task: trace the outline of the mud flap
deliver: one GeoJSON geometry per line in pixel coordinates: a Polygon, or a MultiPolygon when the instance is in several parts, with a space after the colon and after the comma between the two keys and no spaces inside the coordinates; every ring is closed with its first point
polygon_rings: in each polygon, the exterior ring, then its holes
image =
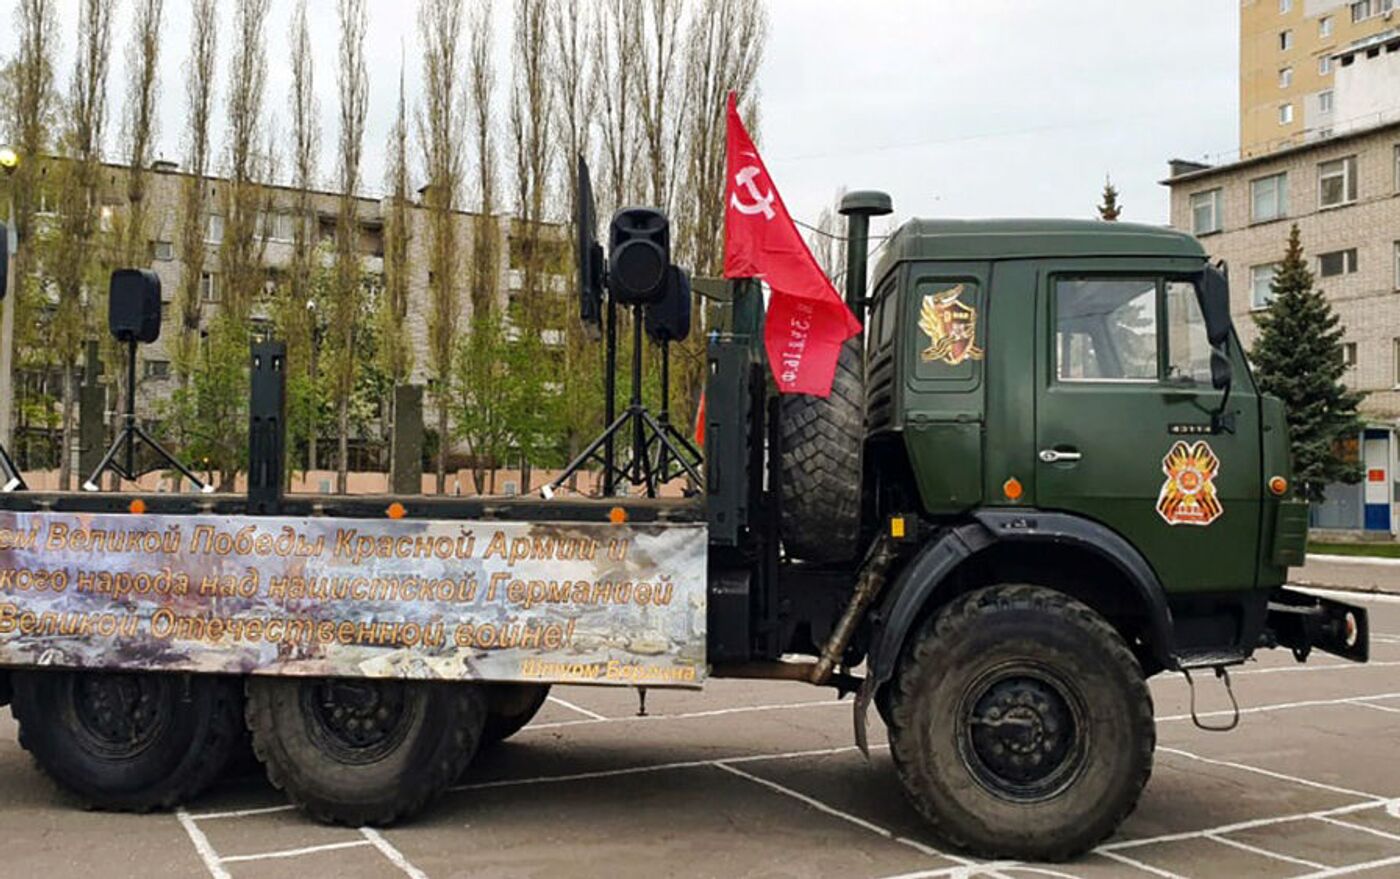
{"type": "Polygon", "coordinates": [[[1369,628],[1367,610],[1361,607],[1290,589],[1280,588],[1271,595],[1268,604],[1265,638],[1269,646],[1282,646],[1290,649],[1299,662],[1306,661],[1313,648],[1353,662],[1365,663],[1369,658],[1369,628]]]}

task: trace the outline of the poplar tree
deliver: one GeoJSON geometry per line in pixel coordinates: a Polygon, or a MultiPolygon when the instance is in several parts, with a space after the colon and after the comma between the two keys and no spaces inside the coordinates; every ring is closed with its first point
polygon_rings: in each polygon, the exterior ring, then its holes
{"type": "Polygon", "coordinates": [[[446,489],[446,460],[450,443],[449,422],[454,356],[456,352],[460,307],[459,270],[455,217],[462,180],[463,161],[459,146],[463,141],[465,113],[460,79],[463,14],[461,0],[424,0],[419,8],[418,27],[420,32],[424,89],[418,124],[427,181],[423,192],[429,230],[428,255],[429,310],[427,324],[428,364],[437,424],[436,491],[443,494],[446,489]]]}
{"type": "MultiPolygon", "coordinates": [[[[408,380],[413,364],[413,351],[407,335],[406,323],[408,316],[410,264],[407,252],[412,231],[409,224],[408,135],[403,65],[401,61],[397,113],[389,137],[388,200],[384,232],[384,287],[379,303],[379,355],[381,369],[394,389],[408,380]]],[[[395,423],[395,394],[391,393],[389,415],[390,433],[390,486],[395,483],[396,452],[400,437],[392,427],[395,423]]]]}
{"type": "Polygon", "coordinates": [[[1260,391],[1282,399],[1287,413],[1295,483],[1301,496],[1312,502],[1321,502],[1327,483],[1356,483],[1362,476],[1361,464],[1355,457],[1341,454],[1340,443],[1356,435],[1363,427],[1357,409],[1364,395],[1348,389],[1343,380],[1346,368],[1342,348],[1345,331],[1322,292],[1314,287],[1314,279],[1303,253],[1298,226],[1292,225],[1283,261],[1278,265],[1271,287],[1273,297],[1267,308],[1256,317],[1260,332],[1249,354],[1260,391]]]}
{"type": "Polygon", "coordinates": [[[328,310],[329,326],[328,346],[331,387],[337,415],[337,461],[336,492],[344,494],[348,489],[348,444],[351,398],[354,391],[358,360],[356,348],[365,302],[359,247],[358,188],[368,96],[367,70],[364,51],[367,17],[364,0],[340,0],[338,7],[340,30],[338,82],[339,90],[339,201],[335,237],[335,277],[332,299],[328,310]]]}
{"type": "Polygon", "coordinates": [[[175,371],[180,389],[187,389],[196,363],[202,326],[202,283],[206,258],[206,240],[208,235],[210,124],[212,115],[217,39],[217,8],[214,0],[194,0],[192,7],[191,44],[185,63],[186,124],[184,138],[186,144],[185,177],[181,196],[180,243],[181,276],[175,302],[179,320],[171,347],[175,371]]]}

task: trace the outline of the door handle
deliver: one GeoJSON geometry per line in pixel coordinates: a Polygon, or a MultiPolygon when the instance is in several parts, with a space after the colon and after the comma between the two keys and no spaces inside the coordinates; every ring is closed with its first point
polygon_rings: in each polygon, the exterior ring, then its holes
{"type": "Polygon", "coordinates": [[[1039,452],[1039,457],[1041,461],[1046,463],[1069,462],[1078,461],[1082,459],[1082,453],[1075,451],[1067,451],[1056,449],[1044,449],[1039,452]]]}

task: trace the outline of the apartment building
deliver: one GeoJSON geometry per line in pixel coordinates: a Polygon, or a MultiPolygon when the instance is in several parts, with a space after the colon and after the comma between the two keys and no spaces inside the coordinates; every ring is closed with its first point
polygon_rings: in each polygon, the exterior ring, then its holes
{"type": "Polygon", "coordinates": [[[1248,158],[1326,138],[1345,129],[1372,126],[1400,118],[1394,101],[1400,92],[1400,54],[1400,0],[1241,0],[1240,33],[1240,158],[1248,158]],[[1390,72],[1383,78],[1362,67],[1388,66],[1390,72]],[[1346,79],[1362,81],[1363,87],[1347,87],[1346,79]]]}
{"type": "Polygon", "coordinates": [[[1231,310],[1242,342],[1247,350],[1258,333],[1254,316],[1269,303],[1271,281],[1292,224],[1296,221],[1319,288],[1324,292],[1345,328],[1344,352],[1348,385],[1368,393],[1361,409],[1369,425],[1357,442],[1366,468],[1366,481],[1358,486],[1332,486],[1314,521],[1318,526],[1396,531],[1400,520],[1400,454],[1395,431],[1400,424],[1400,121],[1386,125],[1338,134],[1218,166],[1175,160],[1165,183],[1171,190],[1171,226],[1194,233],[1210,255],[1227,261],[1231,282],[1231,310]]]}

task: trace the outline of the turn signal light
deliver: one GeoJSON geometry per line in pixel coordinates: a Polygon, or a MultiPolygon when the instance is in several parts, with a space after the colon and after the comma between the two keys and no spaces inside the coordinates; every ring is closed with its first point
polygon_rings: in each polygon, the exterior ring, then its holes
{"type": "Polygon", "coordinates": [[[1284,477],[1275,475],[1271,478],[1268,483],[1269,490],[1276,496],[1283,496],[1287,491],[1289,486],[1287,481],[1284,477]]]}
{"type": "Polygon", "coordinates": [[[1006,480],[1002,486],[1005,497],[1010,500],[1015,501],[1019,500],[1022,496],[1024,490],[1022,484],[1014,476],[1006,480]]]}

